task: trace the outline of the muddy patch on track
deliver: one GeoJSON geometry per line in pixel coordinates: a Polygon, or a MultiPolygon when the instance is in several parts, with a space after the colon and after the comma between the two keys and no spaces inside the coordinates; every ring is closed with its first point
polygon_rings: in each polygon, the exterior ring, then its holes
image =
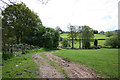
{"type": "Polygon", "coordinates": [[[54,52],[49,53],[45,54],[51,61],[54,61],[58,63],[60,67],[61,66],[62,67],[65,72],[66,72],[70,79],[71,78],[104,78],[102,77],[101,77],[97,74],[93,72],[93,71],[86,67],[77,63],[73,62],[63,59],[60,57],[56,56],[52,54],[54,52]]]}
{"type": "Polygon", "coordinates": [[[63,74],[59,72],[56,68],[49,63],[48,64],[48,60],[43,58],[44,57],[39,56],[43,53],[37,53],[34,55],[32,55],[32,57],[36,64],[37,63],[39,66],[39,74],[38,78],[65,78],[63,74]]]}

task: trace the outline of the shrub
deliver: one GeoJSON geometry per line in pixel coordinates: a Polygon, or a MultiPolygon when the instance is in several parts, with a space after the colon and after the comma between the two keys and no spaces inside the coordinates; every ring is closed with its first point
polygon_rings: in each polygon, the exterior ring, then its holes
{"type": "Polygon", "coordinates": [[[61,43],[62,43],[63,48],[64,47],[68,47],[69,46],[69,42],[67,38],[64,38],[61,43]]]}
{"type": "Polygon", "coordinates": [[[109,31],[107,32],[106,33],[106,37],[108,37],[113,36],[113,32],[109,31]]]}
{"type": "Polygon", "coordinates": [[[85,49],[91,48],[90,47],[90,42],[86,41],[88,42],[85,42],[85,49]]]}
{"type": "Polygon", "coordinates": [[[112,36],[110,38],[106,39],[105,45],[107,46],[111,46],[111,47],[115,48],[119,45],[118,42],[119,44],[118,40],[118,36],[116,35],[112,36]]]}
{"type": "Polygon", "coordinates": [[[50,49],[54,49],[58,47],[59,43],[59,36],[60,36],[58,31],[55,31],[55,30],[51,28],[47,28],[45,34],[43,34],[44,40],[44,47],[50,49]]]}

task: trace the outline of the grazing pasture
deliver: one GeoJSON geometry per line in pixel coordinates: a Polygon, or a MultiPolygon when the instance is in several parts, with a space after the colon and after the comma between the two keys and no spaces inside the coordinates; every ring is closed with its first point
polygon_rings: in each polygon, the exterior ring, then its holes
{"type": "MultiPolygon", "coordinates": [[[[107,37],[105,35],[101,34],[94,34],[94,39],[106,39],[107,37]]],[[[102,45],[100,46],[105,47],[105,40],[98,40],[98,45],[102,45]]],[[[68,33],[64,33],[60,35],[60,36],[64,38],[68,38],[68,33]]],[[[79,48],[79,42],[77,41],[75,41],[74,47],[77,48],[79,48]]],[[[94,46],[94,42],[91,42],[91,46],[94,46]]]]}

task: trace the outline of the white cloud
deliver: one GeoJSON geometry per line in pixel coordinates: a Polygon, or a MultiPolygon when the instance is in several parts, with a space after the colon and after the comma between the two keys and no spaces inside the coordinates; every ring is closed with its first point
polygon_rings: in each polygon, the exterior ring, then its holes
{"type": "Polygon", "coordinates": [[[68,24],[70,23],[74,25],[87,25],[94,29],[98,30],[99,31],[103,30],[105,31],[115,29],[119,28],[118,27],[118,0],[49,0],[49,1],[46,5],[42,5],[41,3],[36,0],[23,0],[21,1],[25,2],[28,7],[36,12],[40,17],[40,18],[45,26],[51,27],[55,28],[57,26],[61,26],[59,27],[63,28],[61,29],[66,31],[67,29],[68,24]],[[105,18],[106,17],[108,18],[105,18]]]}

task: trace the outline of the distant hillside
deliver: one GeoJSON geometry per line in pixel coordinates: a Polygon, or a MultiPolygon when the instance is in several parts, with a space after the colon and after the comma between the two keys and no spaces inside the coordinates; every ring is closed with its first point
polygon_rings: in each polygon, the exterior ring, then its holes
{"type": "Polygon", "coordinates": [[[120,29],[118,30],[111,31],[115,33],[120,32],[120,29]]]}

